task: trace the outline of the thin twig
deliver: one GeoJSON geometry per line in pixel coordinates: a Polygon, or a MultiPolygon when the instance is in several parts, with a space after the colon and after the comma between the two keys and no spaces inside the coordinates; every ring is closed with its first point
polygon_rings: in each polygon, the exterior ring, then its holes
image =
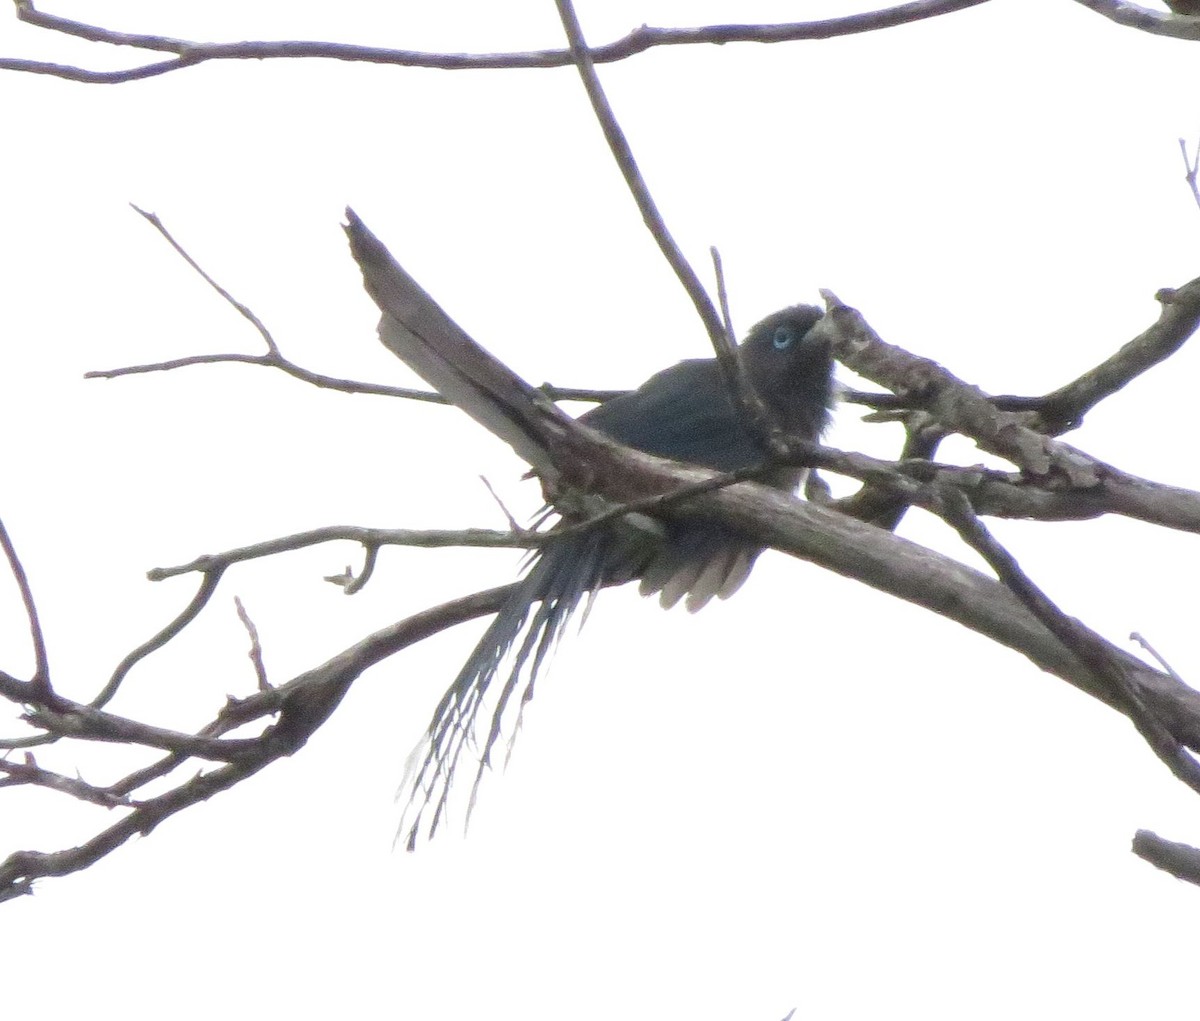
{"type": "Polygon", "coordinates": [[[234,597],[237,615],[247,632],[251,645],[248,655],[254,667],[258,690],[265,691],[271,688],[263,661],[262,649],[257,629],[239,597],[234,597]]]}
{"type": "Polygon", "coordinates": [[[1200,208],[1200,187],[1197,182],[1197,177],[1200,170],[1200,142],[1197,146],[1195,157],[1189,157],[1186,140],[1179,137],[1178,141],[1185,168],[1185,178],[1196,204],[1200,208]]]}
{"type": "Polygon", "coordinates": [[[146,211],[131,203],[131,207],[152,225],[197,274],[244,318],[253,325],[266,344],[269,353],[278,355],[278,348],[270,332],[258,317],[244,304],[237,300],[205,270],[196,261],[176,240],[162,222],[157,214],[146,211]]]}
{"type": "MultiPolygon", "coordinates": [[[[445,405],[450,403],[436,392],[329,376],[306,369],[277,352],[258,355],[235,353],[201,354],[154,362],[85,372],[84,379],[110,379],[124,376],[162,372],[206,364],[246,364],[277,369],[301,381],[320,388],[346,393],[382,396],[445,405]]],[[[624,390],[560,387],[544,382],[539,388],[550,400],[601,403],[629,392],[624,390]]]]}
{"type": "Polygon", "coordinates": [[[116,667],[105,686],[89,704],[92,709],[100,709],[114,697],[128,673],[137,663],[165,645],[180,633],[198,615],[214,594],[224,571],[224,565],[216,565],[205,571],[199,587],[186,607],[168,624],[153,636],[126,655],[116,667]]]}
{"type": "Polygon", "coordinates": [[[0,544],[20,593],[28,623],[35,662],[35,672],[29,683],[31,692],[41,701],[50,702],[55,698],[51,682],[49,662],[42,629],[36,605],[26,573],[4,523],[0,519],[0,544]]]}
{"type": "Polygon", "coordinates": [[[511,532],[515,534],[524,531],[522,527],[500,497],[486,476],[481,475],[478,477],[506,519],[511,532]]]}
{"type": "Polygon", "coordinates": [[[1182,684],[1187,684],[1184,680],[1158,652],[1139,632],[1131,632],[1130,639],[1140,645],[1160,666],[1168,675],[1182,684]]]}
{"type": "Polygon", "coordinates": [[[23,785],[44,787],[65,794],[78,800],[98,805],[106,808],[127,807],[131,804],[129,799],[114,794],[110,791],[87,783],[81,779],[69,777],[39,767],[32,755],[26,754],[23,763],[0,758],[0,773],[7,774],[6,778],[0,780],[0,787],[23,785]]]}
{"type": "Polygon", "coordinates": [[[736,344],[736,335],[732,322],[728,301],[728,297],[721,256],[718,248],[714,245],[710,247],[710,254],[712,259],[717,291],[718,301],[726,338],[731,347],[736,344]]]}
{"type": "Polygon", "coordinates": [[[349,541],[368,547],[379,547],[391,545],[425,548],[465,547],[476,548],[526,548],[538,545],[541,540],[536,535],[525,530],[514,532],[484,529],[445,530],[395,529],[372,528],[360,526],[326,526],[212,554],[200,556],[185,564],[151,569],[147,574],[149,580],[156,581],[196,572],[207,574],[238,563],[294,551],[328,542],[349,541]]]}

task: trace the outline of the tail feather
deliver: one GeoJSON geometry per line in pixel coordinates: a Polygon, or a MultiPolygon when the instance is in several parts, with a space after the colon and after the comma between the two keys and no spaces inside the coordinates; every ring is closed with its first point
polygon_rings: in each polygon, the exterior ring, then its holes
{"type": "Polygon", "coordinates": [[[426,736],[411,755],[401,793],[409,796],[400,828],[408,850],[413,850],[426,828],[431,838],[446,818],[450,794],[464,748],[476,749],[478,764],[465,814],[469,819],[484,772],[491,766],[491,752],[504,733],[506,712],[519,688],[515,727],[519,728],[524,706],[532,697],[536,680],[572,617],[582,604],[590,610],[590,597],[605,581],[612,568],[613,546],[603,528],[568,537],[538,550],[523,579],[491,623],[434,712],[426,736]],[[483,701],[509,656],[512,664],[496,699],[481,748],[477,742],[483,701]]]}

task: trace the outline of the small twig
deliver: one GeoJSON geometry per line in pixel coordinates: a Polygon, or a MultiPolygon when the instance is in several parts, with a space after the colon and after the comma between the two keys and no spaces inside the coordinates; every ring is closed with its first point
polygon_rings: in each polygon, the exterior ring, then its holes
{"type": "Polygon", "coordinates": [[[103,788],[98,788],[78,778],[71,778],[39,767],[32,755],[26,754],[24,762],[20,763],[0,758],[0,773],[7,773],[7,779],[0,779],[0,787],[23,785],[40,786],[62,793],[82,801],[98,805],[105,808],[128,807],[132,802],[103,788]]]}
{"type": "Polygon", "coordinates": [[[234,600],[238,617],[245,628],[250,639],[251,645],[248,655],[254,667],[258,690],[265,691],[271,688],[263,662],[262,649],[257,629],[239,597],[235,596],[234,600]]]}
{"type": "Polygon", "coordinates": [[[343,588],[344,594],[352,595],[360,591],[370,580],[373,575],[378,562],[380,546],[373,544],[365,544],[364,549],[364,556],[363,565],[357,577],[349,577],[343,588]]]}
{"type": "Polygon", "coordinates": [[[368,548],[392,545],[425,548],[463,547],[478,548],[525,548],[537,545],[540,540],[526,530],[515,532],[484,529],[445,530],[393,529],[371,528],[360,526],[326,526],[212,554],[200,556],[187,563],[175,566],[155,568],[146,573],[152,582],[191,573],[212,573],[238,563],[302,549],[328,542],[350,541],[368,548]]]}
{"type": "Polygon", "coordinates": [[[537,389],[554,401],[568,401],[594,403],[603,403],[631,392],[623,389],[598,389],[559,387],[544,381],[537,389]]]}
{"type": "Polygon", "coordinates": [[[1179,137],[1178,141],[1185,168],[1185,179],[1196,203],[1200,208],[1200,187],[1197,182],[1197,176],[1200,169],[1200,143],[1198,143],[1195,158],[1189,157],[1186,140],[1179,137]]]}
{"type": "Polygon", "coordinates": [[[1184,680],[1144,637],[1138,632],[1132,632],[1130,635],[1130,640],[1135,642],[1141,646],[1160,666],[1170,677],[1182,684],[1187,684],[1184,680]]]}
{"type": "Polygon", "coordinates": [[[269,352],[278,355],[278,348],[270,332],[258,317],[245,305],[237,300],[195,261],[193,257],[179,244],[155,213],[147,212],[131,202],[131,207],[151,224],[196,273],[244,318],[253,325],[266,344],[269,352]]]}
{"type": "Polygon", "coordinates": [[[276,352],[272,354],[253,355],[240,353],[199,354],[155,362],[84,372],[84,379],[110,379],[124,376],[168,371],[204,364],[248,364],[277,369],[302,381],[320,388],[349,393],[386,396],[439,404],[447,403],[439,394],[417,389],[398,387],[340,378],[317,373],[304,368],[276,352]]]}
{"type": "Polygon", "coordinates": [[[214,594],[224,571],[224,565],[217,564],[205,571],[199,587],[186,607],[167,625],[151,638],[127,654],[117,666],[103,689],[89,704],[92,709],[100,709],[113,698],[130,670],[145,657],[164,646],[181,632],[198,615],[214,594]]]}
{"type": "Polygon", "coordinates": [[[49,703],[54,701],[55,697],[51,683],[49,662],[42,629],[36,605],[26,573],[4,523],[0,519],[0,544],[20,593],[28,622],[35,661],[34,675],[28,683],[32,694],[40,700],[49,703]]]}
{"type": "Polygon", "coordinates": [[[479,478],[482,483],[497,505],[508,522],[510,530],[514,533],[519,533],[525,530],[519,523],[502,500],[486,476],[480,475],[479,478]]]}
{"type": "MultiPolygon", "coordinates": [[[[320,388],[345,393],[388,397],[442,405],[450,404],[443,396],[433,391],[387,385],[332,376],[306,369],[277,352],[257,355],[230,352],[194,355],[155,362],[84,372],[84,379],[111,379],[125,376],[163,372],[205,364],[246,364],[276,369],[301,381],[320,388]]],[[[629,391],[623,390],[559,387],[544,382],[538,389],[553,401],[566,401],[602,403],[629,391]]]]}
{"type": "Polygon", "coordinates": [[[710,246],[710,254],[712,259],[717,289],[718,302],[724,327],[726,339],[731,348],[736,345],[736,334],[734,330],[728,303],[728,298],[721,256],[719,250],[716,246],[710,246]]]}

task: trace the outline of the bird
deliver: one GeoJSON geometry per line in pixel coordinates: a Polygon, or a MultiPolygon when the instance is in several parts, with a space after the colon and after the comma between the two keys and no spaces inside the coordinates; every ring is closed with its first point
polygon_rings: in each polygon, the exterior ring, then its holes
{"type": "MultiPolygon", "coordinates": [[[[431,839],[445,820],[461,757],[469,748],[477,749],[477,765],[465,816],[469,820],[479,787],[504,728],[507,710],[517,696],[513,738],[548,657],[577,611],[582,625],[600,588],[637,580],[642,595],[656,595],[666,609],[681,602],[694,613],[714,598],[727,599],[745,582],[762,547],[728,527],[670,514],[654,516],[639,511],[589,524],[570,508],[527,558],[525,569],[438,704],[424,734],[408,758],[398,797],[407,803],[397,834],[411,852],[423,833],[431,839]]],[[[368,293],[381,310],[380,341],[444,397],[509,444],[552,489],[559,468],[545,438],[565,420],[562,412],[475,342],[403,268],[351,208],[344,228],[368,293]]],[[[580,421],[619,443],[647,453],[723,473],[752,469],[763,482],[793,492],[805,476],[805,468],[772,464],[759,430],[748,425],[717,358],[686,359],[653,375],[634,390],[608,400],[580,416],[580,421]]],[[[835,387],[833,350],[818,307],[798,303],[758,321],[735,351],[740,379],[757,395],[774,427],[799,440],[816,441],[828,425],[835,387]]],[[[542,526],[556,510],[548,507],[534,521],[542,526]]]]}
{"type": "MultiPolygon", "coordinates": [[[[474,744],[480,751],[466,816],[474,807],[477,791],[503,729],[506,710],[520,689],[514,735],[547,657],[581,605],[584,620],[598,589],[637,579],[642,596],[657,595],[664,609],[682,602],[694,613],[714,598],[728,599],[744,582],[762,548],[748,538],[714,524],[662,518],[650,529],[619,521],[549,539],[529,556],[527,568],[438,704],[424,736],[410,756],[401,792],[407,792],[412,821],[407,831],[406,848],[414,850],[424,824],[431,838],[445,818],[450,791],[463,752],[474,744]],[[495,704],[487,713],[483,698],[492,690],[495,704]]],[[[618,442],[651,454],[727,473],[766,464],[768,455],[740,415],[716,358],[686,359],[653,375],[635,390],[616,396],[581,415],[579,420],[618,442]]],[[[742,375],[766,407],[774,424],[799,439],[817,441],[827,426],[834,389],[831,344],[814,329],[822,317],[820,308],[797,304],[771,314],[755,325],[736,351],[742,375]]],[[[763,481],[785,490],[796,490],[804,475],[804,468],[767,468],[763,481]]]]}

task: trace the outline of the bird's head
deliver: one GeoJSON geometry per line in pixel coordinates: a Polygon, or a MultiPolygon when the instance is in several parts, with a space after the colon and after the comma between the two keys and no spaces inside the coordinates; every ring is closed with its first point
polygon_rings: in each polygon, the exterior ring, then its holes
{"type": "Polygon", "coordinates": [[[739,359],[748,380],[775,417],[778,426],[815,440],[827,423],[833,388],[833,360],[829,340],[816,327],[824,314],[818,307],[807,305],[796,305],[769,315],[752,328],[739,348],[739,359]]]}

